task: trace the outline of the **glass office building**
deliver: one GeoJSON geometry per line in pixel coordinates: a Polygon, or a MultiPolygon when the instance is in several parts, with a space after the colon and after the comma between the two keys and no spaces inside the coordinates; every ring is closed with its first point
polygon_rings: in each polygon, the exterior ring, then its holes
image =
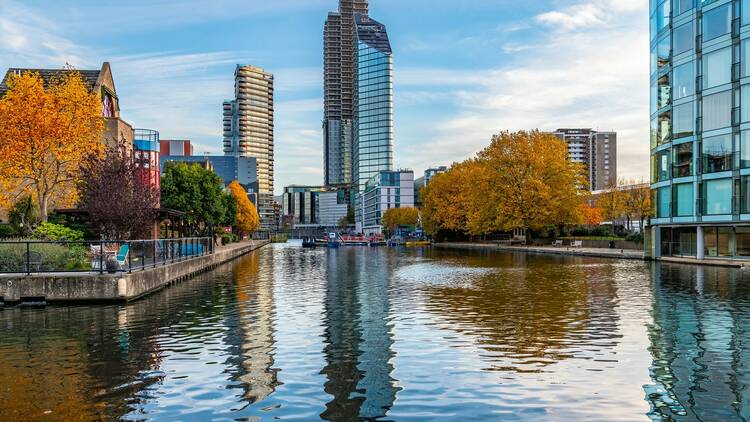
{"type": "Polygon", "coordinates": [[[652,253],[654,257],[687,256],[701,259],[720,258],[750,258],[750,57],[750,0],[650,0],[651,73],[651,180],[656,214],[652,220],[652,253]]]}
{"type": "Polygon", "coordinates": [[[355,189],[362,193],[367,182],[381,171],[393,171],[393,62],[392,51],[385,26],[365,15],[357,14],[355,18],[357,55],[356,59],[354,141],[353,146],[353,181],[355,189]]]}

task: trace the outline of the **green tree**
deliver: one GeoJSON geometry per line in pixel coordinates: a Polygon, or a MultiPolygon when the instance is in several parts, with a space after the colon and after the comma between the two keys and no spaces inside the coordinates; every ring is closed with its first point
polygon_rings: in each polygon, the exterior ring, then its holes
{"type": "Polygon", "coordinates": [[[195,227],[204,227],[212,224],[223,225],[234,221],[233,215],[230,211],[229,199],[225,198],[230,194],[224,192],[224,186],[219,176],[197,164],[175,163],[166,163],[161,181],[161,198],[162,206],[184,212],[187,223],[195,227]]]}

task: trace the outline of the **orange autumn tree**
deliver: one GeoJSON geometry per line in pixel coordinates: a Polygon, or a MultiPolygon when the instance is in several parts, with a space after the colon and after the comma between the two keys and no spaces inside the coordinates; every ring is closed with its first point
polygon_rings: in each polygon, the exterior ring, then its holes
{"type": "Polygon", "coordinates": [[[603,209],[595,207],[588,204],[581,204],[579,211],[582,220],[585,225],[592,226],[600,226],[604,219],[603,214],[603,209]]]}
{"type": "Polygon", "coordinates": [[[242,232],[249,233],[257,231],[260,226],[259,215],[256,208],[250,200],[244,188],[240,185],[238,181],[234,181],[229,184],[228,188],[237,203],[237,216],[236,221],[237,226],[242,232]]]}
{"type": "Polygon", "coordinates": [[[7,81],[8,91],[0,100],[0,185],[0,202],[5,206],[21,193],[30,193],[38,203],[42,221],[46,221],[51,207],[73,205],[77,199],[76,187],[83,161],[92,154],[101,155],[105,149],[101,140],[104,127],[99,93],[90,93],[78,72],[66,72],[65,76],[53,81],[45,88],[43,80],[38,73],[28,72],[21,75],[11,75],[7,81]]]}

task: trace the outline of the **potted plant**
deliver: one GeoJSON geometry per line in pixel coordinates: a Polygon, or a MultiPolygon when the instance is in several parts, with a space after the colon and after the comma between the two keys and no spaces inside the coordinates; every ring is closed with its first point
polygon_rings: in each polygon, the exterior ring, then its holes
{"type": "Polygon", "coordinates": [[[113,274],[117,272],[119,268],[119,264],[116,258],[114,257],[108,257],[106,261],[106,268],[108,273],[113,274]]]}

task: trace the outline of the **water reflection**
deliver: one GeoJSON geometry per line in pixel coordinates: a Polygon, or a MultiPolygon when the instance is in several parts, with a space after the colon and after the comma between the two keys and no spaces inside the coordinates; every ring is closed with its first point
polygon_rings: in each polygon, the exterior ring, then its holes
{"type": "Polygon", "coordinates": [[[327,260],[325,310],[325,349],[326,365],[320,372],[328,377],[323,389],[334,398],[326,406],[326,410],[320,415],[322,419],[333,421],[350,421],[358,418],[373,419],[385,416],[394,403],[399,389],[391,375],[393,368],[391,359],[395,356],[391,348],[393,343],[389,313],[389,289],[390,273],[393,267],[392,257],[385,254],[373,254],[363,260],[364,249],[343,249],[328,252],[327,260]]]}
{"type": "Polygon", "coordinates": [[[655,264],[652,268],[653,290],[653,323],[648,326],[653,362],[651,373],[653,384],[644,387],[653,410],[648,414],[654,420],[695,420],[750,421],[750,335],[750,287],[747,276],[736,270],[655,264]]]}
{"type": "Polygon", "coordinates": [[[423,288],[428,300],[427,309],[447,320],[454,331],[478,338],[477,344],[485,350],[492,371],[539,372],[559,361],[575,357],[590,358],[603,349],[610,349],[616,346],[621,336],[618,331],[617,288],[611,281],[616,277],[613,265],[569,261],[562,265],[559,259],[551,257],[535,257],[532,265],[528,265],[526,254],[506,254],[474,262],[492,270],[473,277],[461,277],[462,267],[430,268],[439,276],[423,288]],[[458,278],[451,275],[451,269],[460,271],[458,278]]]}

